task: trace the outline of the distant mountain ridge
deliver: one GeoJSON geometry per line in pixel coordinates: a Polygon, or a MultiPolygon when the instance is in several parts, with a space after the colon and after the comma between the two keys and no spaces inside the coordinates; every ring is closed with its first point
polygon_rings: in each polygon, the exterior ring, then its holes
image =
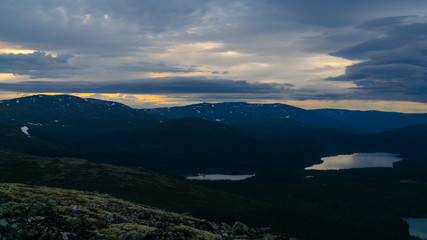
{"type": "Polygon", "coordinates": [[[175,119],[189,117],[202,119],[232,126],[261,135],[283,140],[313,139],[312,136],[319,140],[323,138],[351,138],[351,136],[342,132],[368,134],[388,131],[409,126],[427,123],[427,114],[413,114],[373,111],[357,111],[338,109],[326,109],[308,110],[284,104],[252,104],[244,102],[205,103],[176,107],[145,109],[135,109],[120,103],[89,98],[86,99],[69,95],[34,95],[26,97],[0,101],[0,123],[8,125],[25,126],[29,128],[29,133],[36,131],[53,136],[77,138],[110,132],[153,126],[159,123],[175,119]]]}
{"type": "Polygon", "coordinates": [[[132,108],[120,103],[100,100],[96,99],[85,99],[78,97],[67,95],[35,95],[26,97],[9,100],[0,101],[0,123],[21,125],[22,126],[27,126],[30,130],[34,129],[50,133],[56,135],[57,133],[80,136],[96,132],[103,132],[106,130],[130,128],[145,126],[157,123],[164,119],[160,116],[151,114],[132,108]]]}
{"type": "Polygon", "coordinates": [[[288,118],[278,117],[274,117],[270,118],[250,121],[244,121],[232,124],[235,127],[279,140],[283,140],[297,142],[323,143],[337,143],[346,139],[356,138],[357,136],[353,134],[338,130],[334,128],[325,128],[317,127],[288,118]]]}
{"type": "Polygon", "coordinates": [[[316,127],[333,128],[346,131],[366,133],[371,133],[387,131],[412,125],[417,125],[427,123],[427,113],[407,113],[372,111],[359,111],[340,109],[322,109],[308,110],[280,103],[270,104],[253,104],[242,102],[205,103],[176,107],[145,109],[134,109],[121,103],[90,98],[84,98],[68,95],[35,95],[26,97],[0,101],[0,123],[27,125],[35,127],[64,125],[64,119],[56,119],[65,117],[66,123],[76,120],[76,116],[80,119],[85,119],[85,125],[91,124],[97,127],[102,127],[95,121],[102,119],[102,126],[113,128],[122,128],[115,125],[120,121],[121,126],[127,128],[146,126],[158,123],[165,120],[186,117],[194,117],[229,124],[240,122],[257,121],[272,118],[279,118],[290,119],[316,127]]]}
{"type": "Polygon", "coordinates": [[[311,126],[325,128],[333,128],[343,131],[355,133],[374,133],[387,131],[413,125],[423,124],[427,123],[427,114],[387,112],[375,111],[358,111],[339,109],[324,109],[308,110],[284,104],[277,103],[273,104],[253,104],[242,102],[225,102],[223,103],[203,103],[177,107],[146,109],[144,111],[161,115],[167,118],[196,117],[212,121],[235,125],[235,123],[265,120],[273,118],[281,118],[294,120],[311,126]]]}
{"type": "Polygon", "coordinates": [[[158,114],[168,118],[195,117],[213,121],[221,122],[225,124],[232,124],[238,122],[260,120],[275,117],[280,117],[292,119],[303,123],[318,127],[337,127],[346,128],[345,124],[342,124],[338,121],[310,111],[300,108],[284,104],[252,104],[244,102],[226,102],[222,103],[206,103],[196,104],[180,107],[145,109],[146,112],[158,114]]]}
{"type": "MultiPolygon", "coordinates": [[[[0,123],[12,125],[14,134],[21,137],[24,145],[17,141],[8,145],[7,149],[22,151],[26,153],[37,154],[37,141],[64,149],[65,156],[85,158],[94,161],[136,167],[140,166],[149,168],[165,173],[178,175],[201,172],[227,171],[236,173],[245,172],[253,173],[255,169],[260,169],[266,162],[282,165],[297,165],[302,167],[308,164],[296,157],[298,146],[292,143],[285,143],[231,126],[221,123],[193,117],[168,120],[163,116],[141,110],[130,108],[122,104],[100,100],[84,99],[78,97],[63,95],[52,96],[40,95],[4,101],[0,104],[0,123]],[[51,141],[39,141],[41,136],[51,136],[51,141]],[[23,126],[28,127],[27,131],[30,137],[19,129],[23,126]],[[236,170],[229,170],[231,166],[235,166],[236,170]]],[[[53,147],[48,149],[40,154],[51,156],[64,156],[53,147]]],[[[8,142],[9,138],[3,141],[8,142]]]]}
{"type": "Polygon", "coordinates": [[[346,124],[351,125],[354,130],[361,132],[371,133],[382,132],[388,131],[413,125],[426,124],[427,122],[427,113],[403,113],[393,112],[371,111],[346,110],[342,109],[317,109],[315,110],[310,110],[310,111],[341,122],[345,122],[346,124]]]}

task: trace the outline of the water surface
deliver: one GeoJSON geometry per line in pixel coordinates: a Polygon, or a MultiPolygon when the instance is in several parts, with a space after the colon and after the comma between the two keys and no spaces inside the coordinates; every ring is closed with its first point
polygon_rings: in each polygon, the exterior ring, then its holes
{"type": "Polygon", "coordinates": [[[401,218],[408,223],[409,227],[409,232],[411,236],[417,237],[422,239],[423,240],[427,240],[427,218],[401,218]]]}
{"type": "Polygon", "coordinates": [[[321,164],[317,164],[310,167],[305,168],[305,170],[335,170],[357,168],[361,168],[384,167],[393,167],[393,163],[402,160],[398,154],[379,152],[375,153],[357,153],[346,155],[342,155],[326,157],[321,158],[322,162],[321,164]]]}
{"type": "Polygon", "coordinates": [[[185,179],[190,180],[203,180],[214,181],[221,180],[240,181],[249,178],[256,176],[254,175],[256,174],[246,175],[234,175],[216,174],[200,174],[196,176],[190,176],[185,179]]]}

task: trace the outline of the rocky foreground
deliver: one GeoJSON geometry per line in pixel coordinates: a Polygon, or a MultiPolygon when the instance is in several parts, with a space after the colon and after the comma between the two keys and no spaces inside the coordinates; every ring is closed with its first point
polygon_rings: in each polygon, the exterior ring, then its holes
{"type": "Polygon", "coordinates": [[[241,223],[237,222],[232,226],[222,223],[215,223],[185,215],[168,212],[114,198],[110,196],[95,193],[44,187],[32,186],[20,184],[0,183],[0,240],[19,239],[69,240],[74,239],[116,239],[127,240],[150,239],[168,239],[172,240],[189,239],[267,239],[289,239],[288,237],[273,235],[270,228],[251,228],[241,223]]]}

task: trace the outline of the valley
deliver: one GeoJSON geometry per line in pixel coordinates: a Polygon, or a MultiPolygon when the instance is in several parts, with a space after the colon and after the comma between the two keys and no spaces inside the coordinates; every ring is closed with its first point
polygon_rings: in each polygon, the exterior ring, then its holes
{"type": "MultiPolygon", "coordinates": [[[[307,110],[282,104],[205,103],[180,107],[153,109],[134,109],[118,103],[63,95],[36,95],[17,99],[5,100],[0,103],[0,181],[98,192],[131,201],[177,212],[187,212],[197,217],[213,221],[223,221],[229,224],[240,221],[255,227],[271,227],[273,231],[301,239],[414,239],[409,233],[409,226],[401,217],[422,218],[427,216],[427,152],[427,115],[413,114],[332,110],[307,110]],[[310,166],[322,163],[322,158],[356,153],[387,153],[398,158],[386,165],[336,170],[310,170],[310,166]],[[251,176],[239,181],[220,180],[216,181],[185,180],[190,176],[201,174],[208,176],[216,174],[251,176]]],[[[372,155],[367,155],[365,161],[372,162],[372,155]]]]}

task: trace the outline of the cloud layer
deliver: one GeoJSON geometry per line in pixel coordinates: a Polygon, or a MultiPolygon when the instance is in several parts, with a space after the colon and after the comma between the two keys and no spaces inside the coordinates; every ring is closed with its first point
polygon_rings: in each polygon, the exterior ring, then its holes
{"type": "Polygon", "coordinates": [[[361,60],[363,62],[347,67],[345,74],[341,76],[328,78],[331,81],[351,81],[357,85],[355,93],[367,98],[380,96],[386,99],[400,99],[427,102],[427,30],[427,23],[405,23],[406,17],[392,17],[373,20],[358,26],[367,31],[376,31],[381,37],[376,37],[332,53],[332,55],[354,60],[361,60]]]}
{"type": "Polygon", "coordinates": [[[427,101],[427,14],[427,0],[367,0],[353,1],[331,0],[261,0],[257,1],[227,0],[202,1],[198,0],[138,0],[116,1],[94,0],[58,1],[2,0],[0,6],[0,89],[14,91],[44,91],[63,92],[63,88],[75,92],[116,92],[158,94],[203,94],[207,97],[214,98],[224,94],[237,98],[243,94],[255,94],[254,98],[265,99],[357,99],[427,101]]]}
{"type": "Polygon", "coordinates": [[[0,90],[5,91],[22,92],[27,93],[31,92],[70,93],[116,93],[139,94],[229,94],[243,94],[247,93],[252,94],[281,93],[287,90],[289,86],[281,84],[253,83],[249,83],[245,81],[239,81],[216,79],[180,78],[160,78],[156,79],[145,79],[130,81],[98,82],[67,82],[57,81],[53,82],[35,81],[12,83],[0,83],[0,90]]]}
{"type": "Polygon", "coordinates": [[[71,56],[67,55],[59,55],[55,57],[50,54],[43,52],[34,52],[30,54],[0,54],[0,73],[9,73],[17,75],[27,75],[33,78],[59,78],[67,76],[74,68],[67,62],[71,56]]]}

